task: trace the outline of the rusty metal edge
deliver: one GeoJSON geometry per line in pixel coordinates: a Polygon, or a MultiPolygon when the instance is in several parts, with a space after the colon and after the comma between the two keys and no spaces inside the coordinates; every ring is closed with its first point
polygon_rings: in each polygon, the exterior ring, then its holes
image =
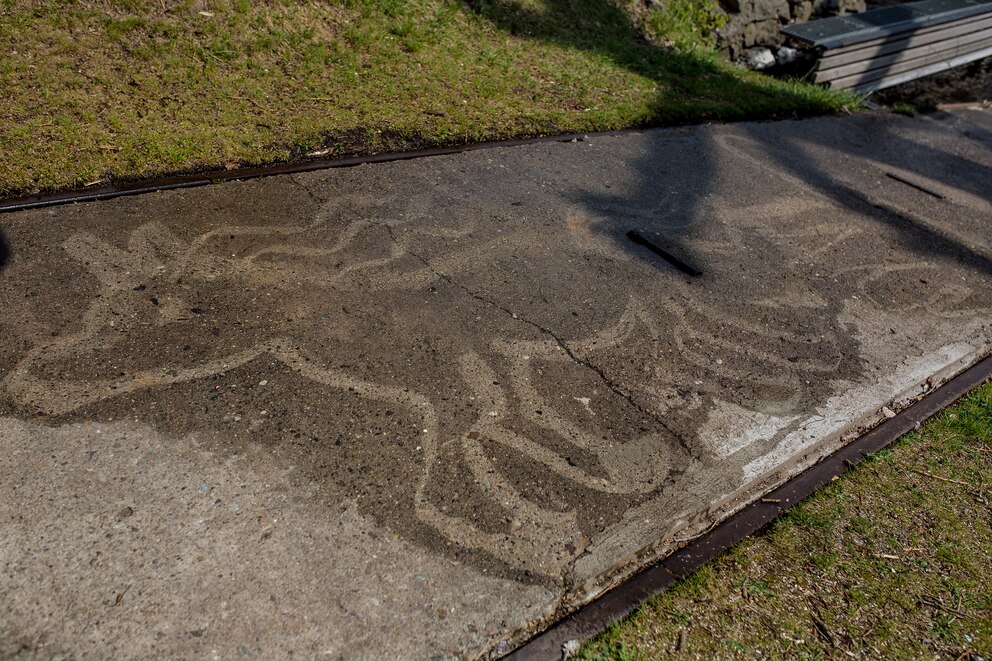
{"type": "Polygon", "coordinates": [[[730,517],[709,532],[639,573],[533,638],[502,658],[510,661],[557,660],[562,659],[562,645],[569,640],[587,641],[604,630],[612,623],[630,614],[644,601],[659,594],[709,561],[717,557],[747,537],[764,529],[777,518],[821,487],[851,469],[870,455],[883,449],[957,401],[974,388],[992,378],[992,356],[988,356],[924,397],[811,467],[730,517]]]}
{"type": "Polygon", "coordinates": [[[4,213],[81,202],[86,202],[174,189],[189,188],[230,181],[247,180],[279,175],[302,173],[327,169],[353,167],[367,164],[409,160],[481,150],[537,144],[582,141],[592,138],[608,137],[631,133],[638,133],[643,131],[635,128],[610,131],[566,134],[474,143],[428,148],[408,151],[338,158],[309,160],[241,169],[209,171],[196,174],[169,176],[56,192],[41,193],[0,200],[0,213],[4,213]]]}

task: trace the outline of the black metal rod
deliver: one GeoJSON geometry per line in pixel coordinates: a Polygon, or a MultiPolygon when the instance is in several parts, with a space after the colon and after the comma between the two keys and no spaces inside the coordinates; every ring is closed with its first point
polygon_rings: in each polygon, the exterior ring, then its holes
{"type": "Polygon", "coordinates": [[[626,235],[632,242],[646,248],[666,261],[680,271],[694,277],[702,275],[701,271],[683,261],[644,236],[636,230],[629,230],[626,235]]]}

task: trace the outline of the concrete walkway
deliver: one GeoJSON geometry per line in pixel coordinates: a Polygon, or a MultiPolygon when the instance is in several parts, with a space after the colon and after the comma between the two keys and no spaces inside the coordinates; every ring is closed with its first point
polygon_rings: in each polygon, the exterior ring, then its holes
{"type": "Polygon", "coordinates": [[[0,656],[243,658],[434,658],[497,654],[766,491],[992,350],[992,113],[963,110],[925,120],[875,114],[814,120],[659,130],[571,143],[545,144],[235,183],[0,216],[10,255],[0,280],[0,656]],[[626,235],[631,229],[702,275],[691,276],[626,235]]]}

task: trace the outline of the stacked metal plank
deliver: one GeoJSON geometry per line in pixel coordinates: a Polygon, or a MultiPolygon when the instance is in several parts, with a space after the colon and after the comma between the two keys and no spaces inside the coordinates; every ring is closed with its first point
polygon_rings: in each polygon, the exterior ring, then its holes
{"type": "Polygon", "coordinates": [[[992,0],[922,0],[915,2],[873,10],[854,15],[833,17],[785,27],[782,32],[804,45],[819,50],[819,58],[812,79],[818,83],[829,83],[830,87],[866,92],[884,88],[938,72],[992,55],[992,0]]]}

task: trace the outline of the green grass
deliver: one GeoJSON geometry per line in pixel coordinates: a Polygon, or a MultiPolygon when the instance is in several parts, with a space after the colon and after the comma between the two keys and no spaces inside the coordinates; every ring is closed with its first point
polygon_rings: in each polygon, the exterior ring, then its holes
{"type": "Polygon", "coordinates": [[[694,573],[582,648],[583,659],[728,658],[824,659],[859,658],[910,659],[992,657],[992,412],[992,383],[974,390],[965,400],[786,513],[766,534],[749,539],[694,573]]]}
{"type": "Polygon", "coordinates": [[[0,195],[77,186],[103,180],[209,168],[235,167],[318,155],[325,156],[505,137],[711,120],[730,120],[824,113],[858,105],[857,98],[798,83],[778,81],[732,67],[708,51],[709,29],[720,21],[705,0],[673,0],[662,10],[647,11],[642,0],[473,0],[341,0],[337,2],[292,2],[288,0],[0,0],[0,195]]]}
{"type": "Polygon", "coordinates": [[[897,103],[892,108],[893,112],[909,117],[917,117],[919,114],[919,110],[914,106],[903,103],[897,103]]]}

